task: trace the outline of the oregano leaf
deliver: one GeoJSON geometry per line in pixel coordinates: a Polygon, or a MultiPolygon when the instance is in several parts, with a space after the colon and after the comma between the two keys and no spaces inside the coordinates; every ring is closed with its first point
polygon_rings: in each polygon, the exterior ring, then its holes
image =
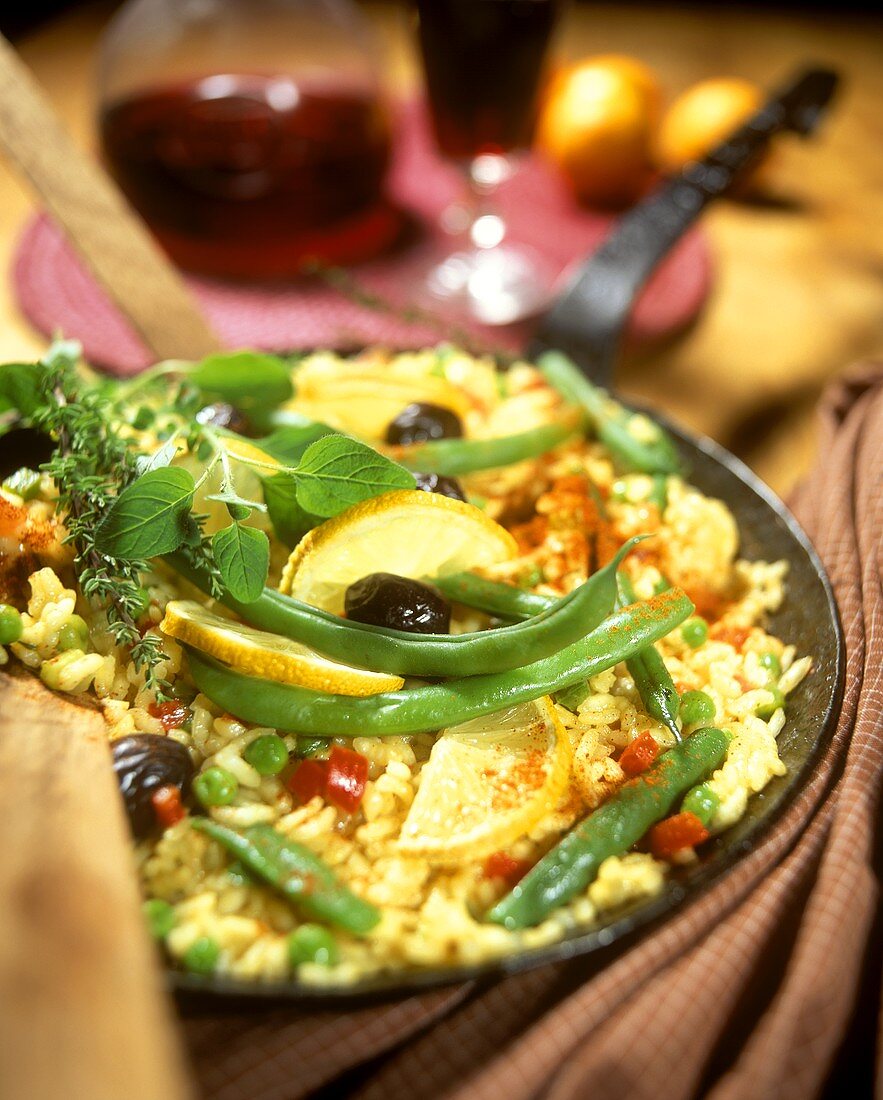
{"type": "Polygon", "coordinates": [[[212,535],[212,552],[224,586],[236,600],[245,603],[254,602],[261,594],[266,582],[269,566],[269,539],[264,531],[236,522],[212,535]]]}
{"type": "Polygon", "coordinates": [[[284,415],[286,419],[293,418],[296,422],[286,423],[267,436],[256,441],[258,448],[287,465],[294,465],[299,462],[310,445],[321,438],[339,433],[327,425],[309,420],[296,413],[286,411],[284,415]]]}
{"type": "Polygon", "coordinates": [[[415,482],[413,474],[364,443],[346,436],[332,435],[319,439],[308,447],[296,469],[297,499],[303,509],[318,516],[328,518],[363,500],[397,489],[415,489],[415,482]]]}
{"type": "Polygon", "coordinates": [[[293,395],[291,368],[277,356],[248,350],[213,354],[190,366],[186,372],[187,379],[211,400],[227,402],[245,413],[276,407],[293,395]]]}
{"type": "Polygon", "coordinates": [[[167,467],[146,472],[119,494],[95,530],[94,542],[99,552],[124,560],[147,559],[174,551],[184,542],[188,534],[186,521],[190,516],[195,484],[191,473],[179,467],[167,467]]]}
{"type": "Polygon", "coordinates": [[[262,478],[264,498],[275,535],[289,548],[293,548],[308,531],[322,522],[321,518],[306,512],[297,500],[297,484],[294,478],[285,473],[262,478]]]}
{"type": "Polygon", "coordinates": [[[40,364],[8,363],[0,367],[0,411],[14,409],[27,421],[45,402],[42,385],[44,369],[40,364]]]}
{"type": "Polygon", "coordinates": [[[159,469],[169,466],[177,453],[177,443],[174,439],[170,439],[150,455],[139,455],[136,459],[136,465],[141,475],[155,469],[159,469]]]}

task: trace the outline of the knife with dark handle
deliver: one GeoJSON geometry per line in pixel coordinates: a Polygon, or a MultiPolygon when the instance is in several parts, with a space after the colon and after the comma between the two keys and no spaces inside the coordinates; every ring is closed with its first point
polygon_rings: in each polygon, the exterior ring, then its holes
{"type": "Polygon", "coordinates": [[[624,215],[615,225],[610,235],[582,266],[542,321],[529,345],[527,357],[532,360],[546,350],[558,349],[570,356],[594,383],[610,388],[624,330],[637,294],[661,261],[712,200],[725,193],[744,170],[757,161],[774,135],[788,130],[806,137],[814,131],[839,85],[839,74],[827,68],[808,68],[791,79],[753,116],[705,159],[688,165],[680,175],[671,179],[624,215]]]}

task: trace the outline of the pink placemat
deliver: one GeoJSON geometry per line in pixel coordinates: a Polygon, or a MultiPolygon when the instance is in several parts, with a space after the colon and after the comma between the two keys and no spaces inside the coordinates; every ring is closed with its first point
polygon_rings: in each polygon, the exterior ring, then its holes
{"type": "MultiPolygon", "coordinates": [[[[284,284],[247,285],[188,275],[187,283],[225,345],[279,350],[320,346],[350,347],[375,341],[408,348],[436,342],[444,335],[437,326],[405,321],[399,315],[361,305],[318,279],[303,279],[284,284]]],[[[45,334],[60,332],[83,343],[87,359],[116,373],[129,374],[151,363],[151,355],[82,265],[58,228],[43,214],[28,223],[18,244],[11,274],[20,309],[45,334]]],[[[440,212],[459,195],[458,173],[435,154],[421,109],[416,104],[399,107],[395,153],[388,184],[390,196],[416,223],[412,242],[383,257],[352,269],[352,276],[366,290],[398,308],[412,304],[432,255],[447,243],[437,224],[440,212]]],[[[534,157],[501,189],[500,202],[514,238],[536,248],[561,276],[595,249],[610,228],[612,217],[579,209],[555,173],[534,157]]],[[[701,308],[711,285],[711,260],[705,237],[697,229],[687,235],[655,275],[636,304],[629,335],[632,341],[643,344],[664,338],[689,323],[701,308]]],[[[470,324],[469,329],[482,342],[503,349],[517,349],[530,334],[530,322],[502,329],[470,324]]]]}

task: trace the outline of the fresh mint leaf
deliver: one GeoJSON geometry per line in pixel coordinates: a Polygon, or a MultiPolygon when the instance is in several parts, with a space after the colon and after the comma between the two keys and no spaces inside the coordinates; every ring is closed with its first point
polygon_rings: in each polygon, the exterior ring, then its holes
{"type": "Polygon", "coordinates": [[[293,395],[290,367],[277,356],[254,351],[242,350],[211,355],[187,368],[186,377],[210,400],[227,402],[247,414],[255,410],[264,410],[277,406],[293,395]]]}
{"type": "Polygon", "coordinates": [[[297,499],[303,509],[323,518],[330,517],[361,501],[395,489],[415,489],[415,480],[411,473],[365,444],[346,436],[332,435],[318,440],[308,447],[296,471],[297,499]]]}
{"type": "Polygon", "coordinates": [[[146,472],[119,494],[95,530],[94,537],[95,547],[99,552],[124,560],[147,559],[174,551],[188,538],[188,526],[195,485],[192,475],[181,467],[167,467],[146,472]]]}
{"type": "Polygon", "coordinates": [[[215,533],[212,538],[212,552],[224,586],[235,599],[244,603],[254,602],[262,593],[267,577],[269,565],[269,541],[266,533],[255,528],[236,522],[215,533]]]}
{"type": "Polygon", "coordinates": [[[294,478],[285,473],[262,478],[264,498],[275,535],[289,548],[293,548],[308,531],[323,521],[319,518],[305,511],[297,500],[297,484],[294,478]]]}

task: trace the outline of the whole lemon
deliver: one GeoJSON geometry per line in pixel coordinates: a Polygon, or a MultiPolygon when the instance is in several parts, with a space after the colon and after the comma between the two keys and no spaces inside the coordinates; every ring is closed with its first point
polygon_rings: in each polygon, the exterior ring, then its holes
{"type": "Polygon", "coordinates": [[[667,172],[678,170],[686,163],[701,159],[760,108],[764,99],[761,89],[749,81],[736,78],[720,78],[702,81],[690,87],[671,104],[662,121],[655,145],[656,160],[660,168],[667,172]]]}
{"type": "Polygon", "coordinates": [[[618,55],[604,55],[585,60],[561,71],[552,79],[538,122],[536,143],[539,150],[560,169],[579,199],[593,205],[620,207],[634,201],[643,193],[652,176],[651,142],[660,112],[661,92],[653,71],[636,59],[618,55]]]}

